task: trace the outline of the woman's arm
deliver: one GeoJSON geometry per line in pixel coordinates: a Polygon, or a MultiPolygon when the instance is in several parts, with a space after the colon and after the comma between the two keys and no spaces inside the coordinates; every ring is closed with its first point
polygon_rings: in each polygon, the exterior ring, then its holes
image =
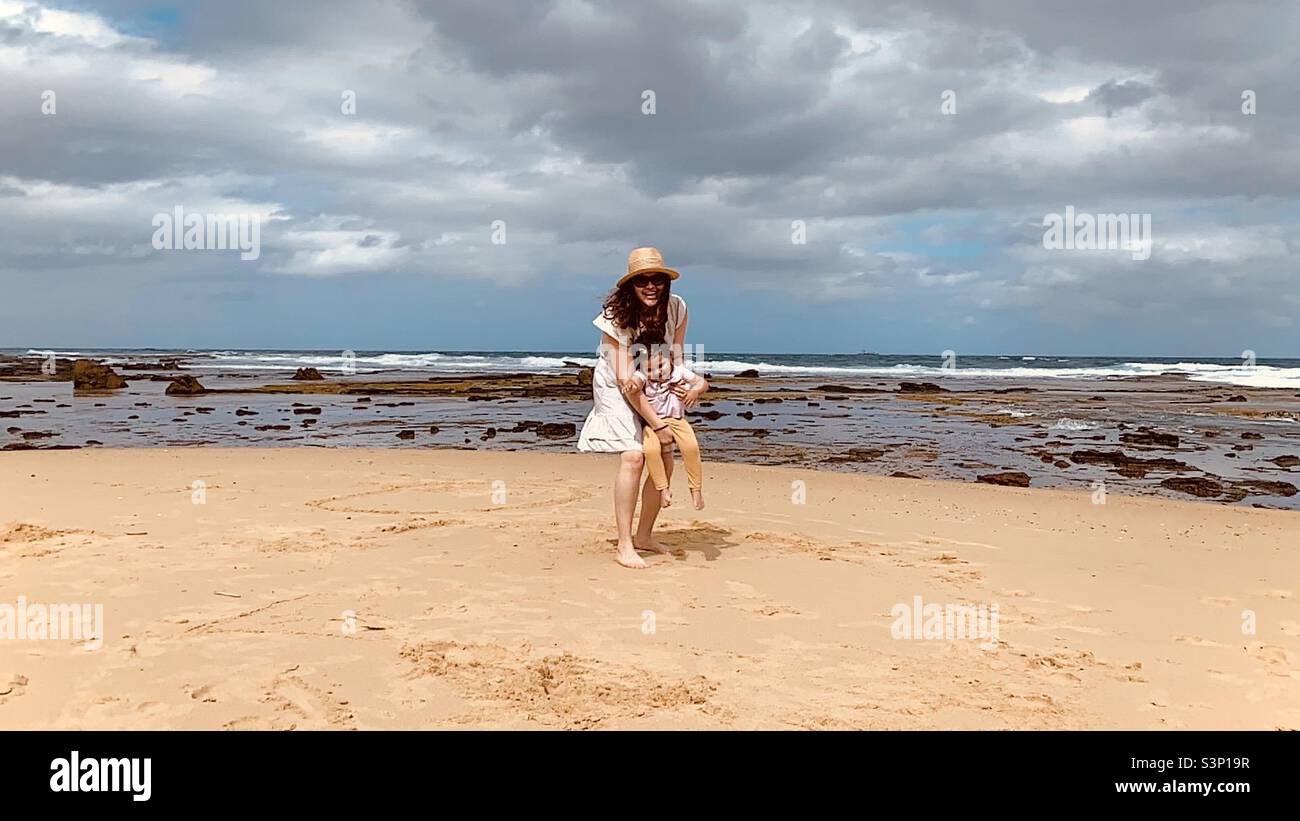
{"type": "Polygon", "coordinates": [[[639,392],[640,386],[634,378],[635,370],[632,360],[630,349],[616,340],[607,333],[601,332],[601,348],[613,351],[612,358],[616,380],[622,393],[631,403],[633,392],[639,392]]]}

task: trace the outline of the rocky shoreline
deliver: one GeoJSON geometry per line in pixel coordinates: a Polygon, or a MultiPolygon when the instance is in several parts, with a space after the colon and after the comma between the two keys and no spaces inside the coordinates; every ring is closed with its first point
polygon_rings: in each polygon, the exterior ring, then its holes
{"type": "MultiPolygon", "coordinates": [[[[1171,375],[1098,380],[1025,379],[1005,380],[945,379],[943,384],[878,378],[838,381],[745,375],[712,378],[712,391],[690,415],[708,459],[1030,487],[1064,487],[1300,509],[1300,396],[1292,390],[1252,388],[1195,382],[1171,375]]],[[[187,369],[183,361],[164,359],[107,365],[102,361],[0,356],[0,450],[64,449],[101,446],[272,445],[426,447],[569,451],[590,405],[590,370],[577,363],[561,374],[417,375],[403,373],[357,376],[322,375],[311,368],[256,374],[187,369]]]]}

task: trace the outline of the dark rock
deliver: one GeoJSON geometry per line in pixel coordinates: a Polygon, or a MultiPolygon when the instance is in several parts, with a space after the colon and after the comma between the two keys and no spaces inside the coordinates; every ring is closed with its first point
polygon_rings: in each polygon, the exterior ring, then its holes
{"type": "Polygon", "coordinates": [[[495,438],[497,434],[497,430],[493,426],[486,429],[481,438],[483,440],[487,440],[495,438]]]}
{"type": "Polygon", "coordinates": [[[1263,435],[1257,432],[1243,432],[1240,437],[1242,440],[1261,440],[1265,438],[1263,435]]]}
{"type": "MultiPolygon", "coordinates": [[[[827,392],[837,394],[864,393],[880,393],[885,392],[880,389],[872,388],[858,388],[844,385],[828,384],[815,386],[812,390],[820,392],[827,392]]],[[[843,399],[842,395],[833,397],[828,396],[827,399],[843,399]]]]}
{"type": "Polygon", "coordinates": [[[1283,481],[1273,481],[1252,479],[1235,482],[1234,487],[1241,490],[1247,491],[1247,495],[1268,495],[1289,497],[1295,495],[1298,491],[1294,484],[1283,481]]]}
{"type": "Polygon", "coordinates": [[[438,426],[430,426],[429,433],[435,435],[439,432],[439,430],[438,426]]]}
{"type": "Polygon", "coordinates": [[[400,431],[396,434],[397,438],[402,439],[414,439],[416,435],[416,431],[408,429],[400,431]]]}
{"type": "Polygon", "coordinates": [[[565,359],[562,364],[566,367],[581,368],[586,367],[579,363],[570,361],[565,359]]]}
{"type": "Polygon", "coordinates": [[[200,395],[208,392],[195,377],[190,375],[184,375],[173,380],[167,387],[165,393],[168,395],[200,395]]]}
{"type": "Polygon", "coordinates": [[[920,479],[921,477],[902,471],[896,471],[890,474],[891,479],[892,478],[920,479]]]}
{"type": "Polygon", "coordinates": [[[1243,395],[1235,395],[1227,398],[1226,401],[1231,402],[1248,402],[1247,397],[1243,395]]]}
{"type": "Polygon", "coordinates": [[[827,457],[826,461],[831,463],[854,462],[867,462],[874,461],[885,455],[885,451],[880,449],[868,448],[851,448],[843,453],[831,455],[827,457]]]}
{"type": "Polygon", "coordinates": [[[1132,478],[1142,478],[1151,470],[1178,472],[1192,469],[1190,465],[1180,461],[1166,458],[1143,459],[1129,456],[1120,451],[1076,450],[1069,456],[1070,460],[1076,464],[1105,464],[1114,467],[1122,475],[1132,478]]]}
{"type": "Polygon", "coordinates": [[[943,388],[936,383],[930,382],[918,382],[904,381],[899,383],[898,393],[933,393],[948,392],[947,389],[943,388]]]}
{"type": "Polygon", "coordinates": [[[127,387],[128,383],[110,367],[100,364],[88,359],[79,359],[74,362],[73,369],[74,390],[112,390],[127,387]]]}
{"type": "Polygon", "coordinates": [[[26,431],[21,433],[22,438],[25,440],[29,440],[49,438],[57,435],[51,432],[35,431],[26,431]]]}
{"type": "Polygon", "coordinates": [[[1278,457],[1268,460],[1276,464],[1280,467],[1288,468],[1298,466],[1300,466],[1300,456],[1292,455],[1283,455],[1278,457]]]}
{"type": "Polygon", "coordinates": [[[286,431],[291,429],[289,425],[275,424],[268,424],[266,425],[256,426],[254,430],[261,431],[286,431]]]}
{"type": "Polygon", "coordinates": [[[1030,476],[1025,473],[1017,471],[1009,471],[1000,473],[977,475],[976,481],[982,483],[1005,486],[1022,487],[1028,487],[1030,484],[1030,476]]]}
{"type": "Polygon", "coordinates": [[[236,416],[245,416],[258,415],[259,412],[248,409],[243,408],[239,408],[234,411],[236,416]]]}
{"type": "Polygon", "coordinates": [[[1119,438],[1121,442],[1134,445],[1174,448],[1179,446],[1179,437],[1173,434],[1156,432],[1148,428],[1139,428],[1137,433],[1121,433],[1119,438]]]}
{"type": "Polygon", "coordinates": [[[293,413],[297,415],[319,415],[323,412],[321,407],[301,407],[293,409],[293,413]]]}
{"type": "Polygon", "coordinates": [[[1055,467],[1063,469],[1068,468],[1071,466],[1069,462],[1065,460],[1058,460],[1053,463],[1055,467]]]}
{"type": "Polygon", "coordinates": [[[712,411],[699,412],[692,414],[700,418],[708,420],[715,420],[727,414],[718,411],[710,410],[712,411]]]}
{"type": "Polygon", "coordinates": [[[747,420],[751,420],[755,417],[752,411],[748,411],[737,413],[738,417],[743,418],[747,420]]]}
{"type": "Polygon", "coordinates": [[[759,372],[755,369],[745,369],[735,374],[735,378],[759,378],[759,372]]]}
{"type": "Polygon", "coordinates": [[[576,374],[577,383],[582,386],[591,386],[593,379],[594,369],[590,367],[584,367],[576,374]]]}
{"type": "Polygon", "coordinates": [[[547,438],[567,438],[576,435],[576,427],[574,423],[546,423],[537,425],[535,431],[537,435],[547,438]]]}
{"type": "Polygon", "coordinates": [[[316,381],[325,379],[315,367],[297,368],[291,379],[296,380],[316,381]]]}
{"type": "Polygon", "coordinates": [[[89,446],[101,446],[103,443],[100,441],[92,439],[89,439],[84,443],[89,446]]]}
{"type": "Polygon", "coordinates": [[[1208,477],[1171,477],[1161,481],[1160,486],[1184,493],[1204,498],[1210,498],[1222,496],[1224,492],[1224,486],[1215,479],[1208,477]]]}

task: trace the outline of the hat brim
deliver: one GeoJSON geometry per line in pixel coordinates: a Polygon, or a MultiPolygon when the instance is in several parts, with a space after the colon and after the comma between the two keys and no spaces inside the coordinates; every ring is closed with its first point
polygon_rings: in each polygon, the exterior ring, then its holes
{"type": "Polygon", "coordinates": [[[668,275],[671,281],[680,278],[680,273],[673,269],[665,267],[652,267],[639,270],[635,272],[626,274],[618,280],[616,287],[620,287],[630,280],[638,276],[650,274],[661,273],[668,275]]]}

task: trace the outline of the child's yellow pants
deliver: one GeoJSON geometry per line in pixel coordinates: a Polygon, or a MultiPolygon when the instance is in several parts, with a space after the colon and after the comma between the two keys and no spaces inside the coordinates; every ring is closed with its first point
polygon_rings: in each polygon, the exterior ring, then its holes
{"type": "MultiPolygon", "coordinates": [[[[688,488],[699,491],[702,487],[702,463],[698,443],[691,425],[683,418],[665,418],[661,420],[666,423],[681,454],[688,479],[688,488]]],[[[656,489],[661,491],[669,487],[662,445],[657,434],[647,425],[643,435],[643,447],[647,468],[656,489]]]]}

